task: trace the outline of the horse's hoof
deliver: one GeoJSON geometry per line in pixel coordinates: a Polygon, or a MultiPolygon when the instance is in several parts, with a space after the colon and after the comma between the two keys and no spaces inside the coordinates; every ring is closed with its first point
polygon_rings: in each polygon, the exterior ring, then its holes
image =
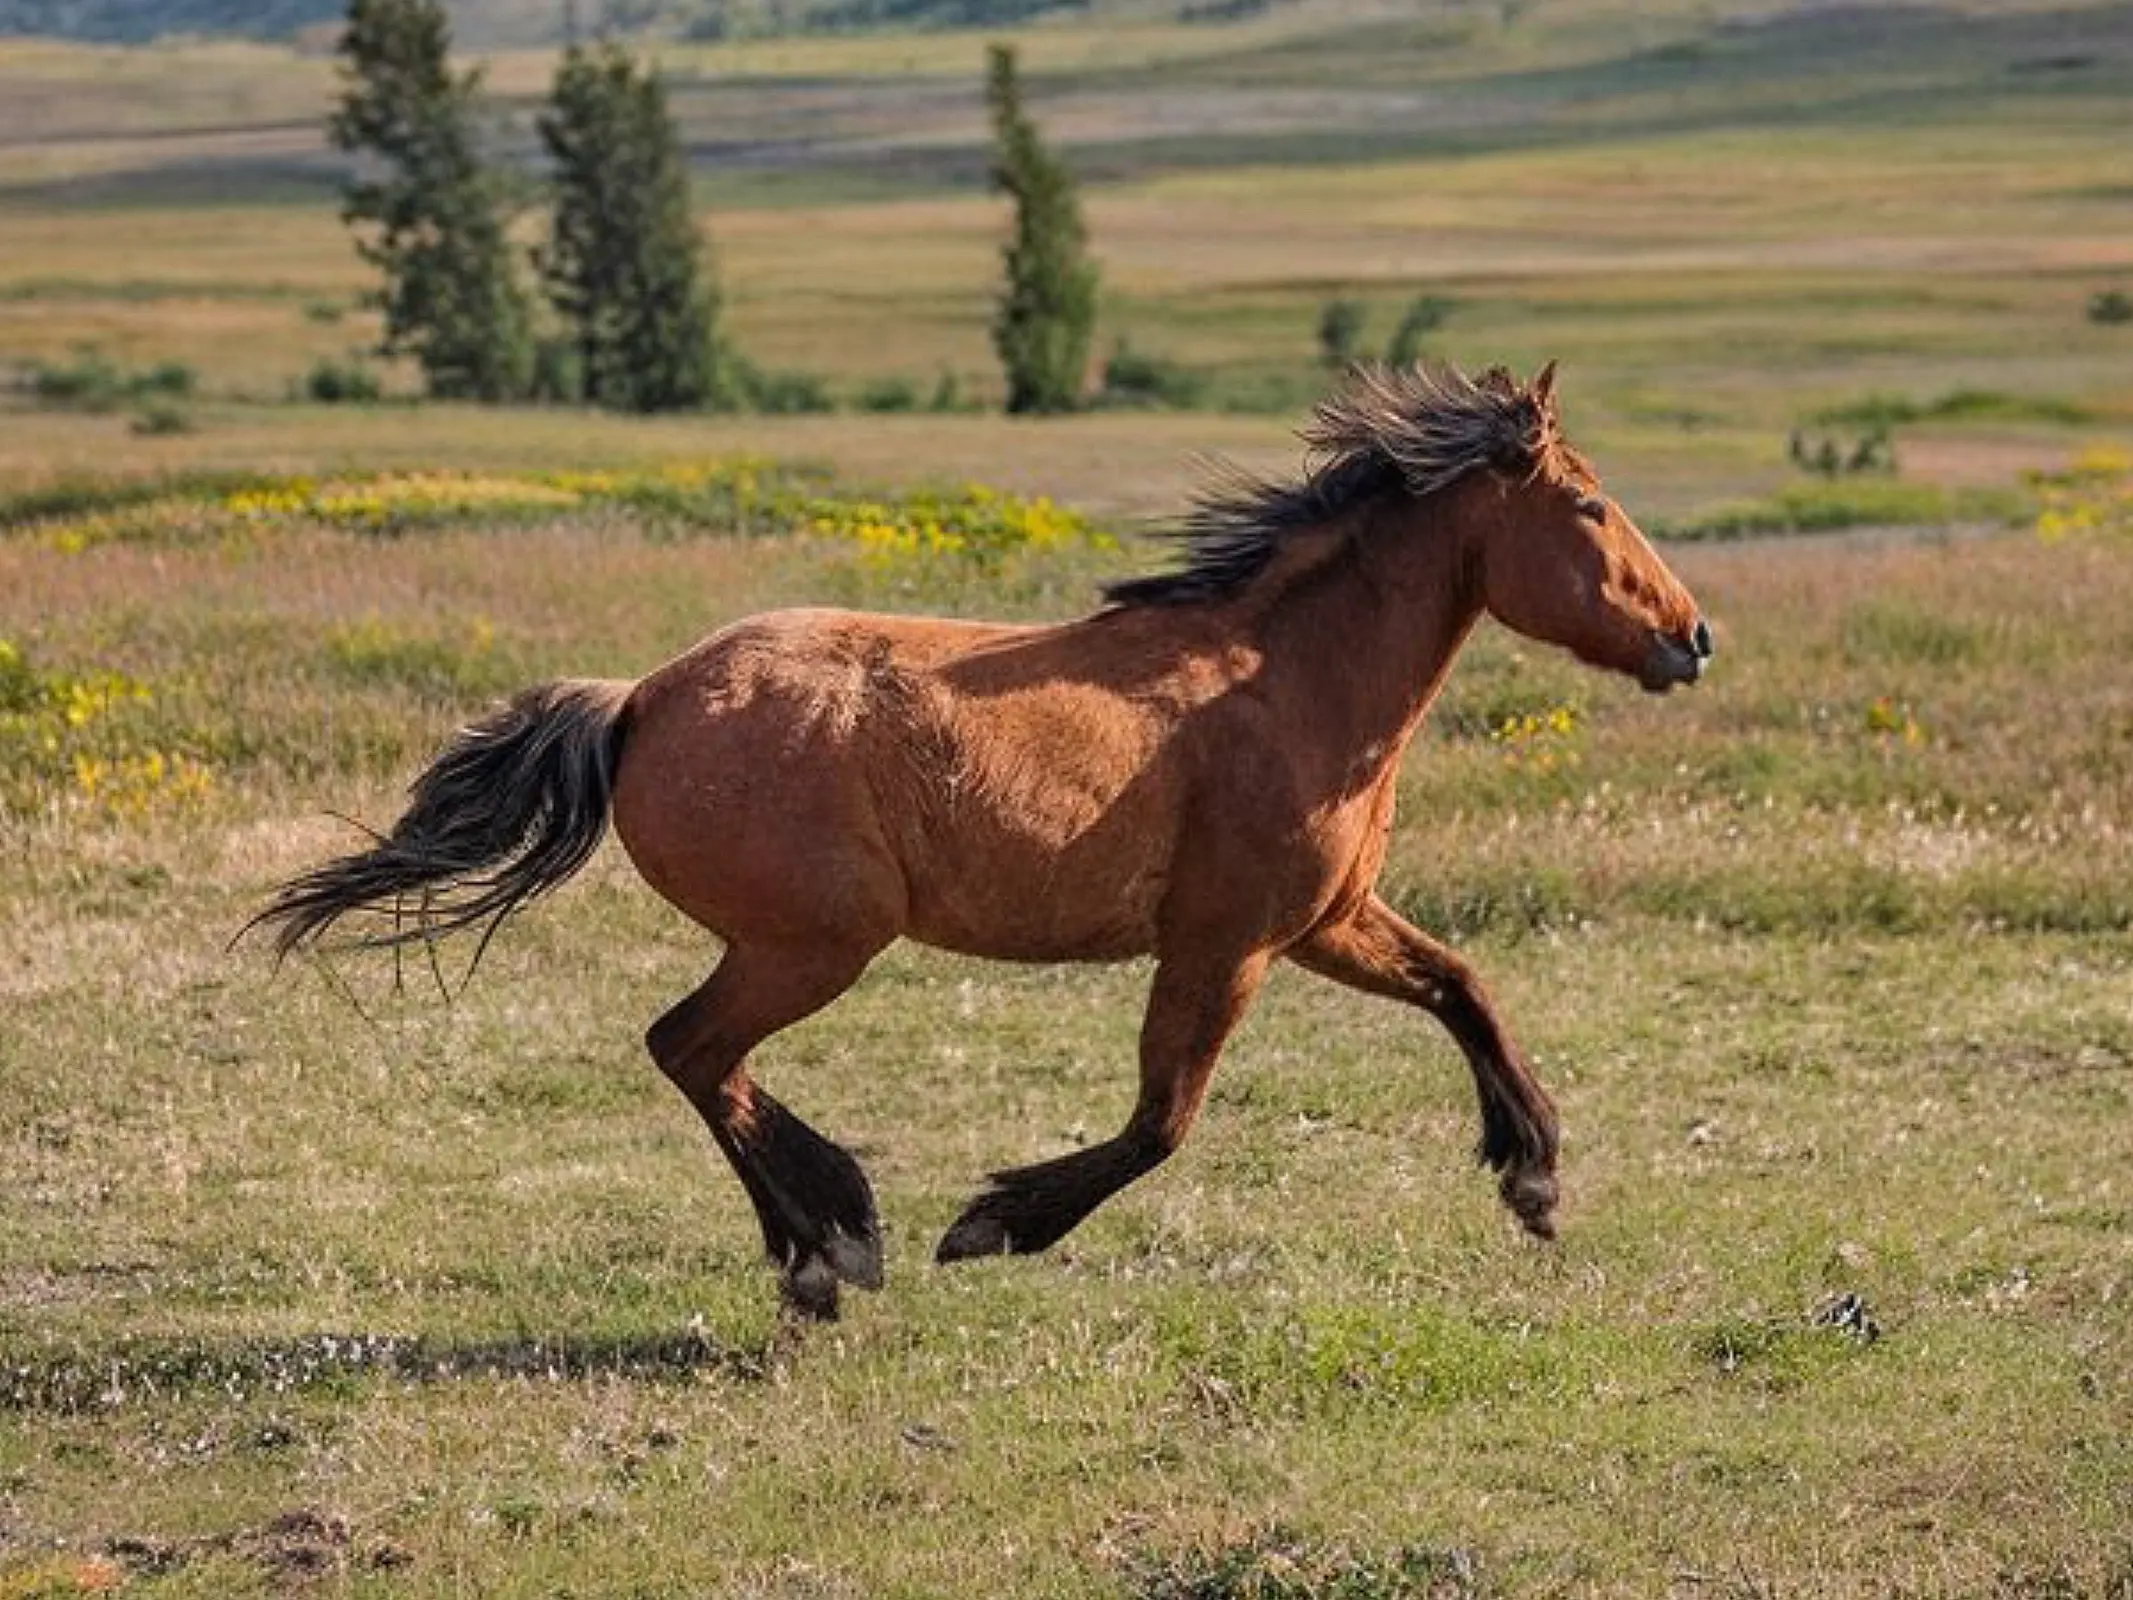
{"type": "Polygon", "coordinates": [[[1558,1236],[1554,1214],[1559,1198],[1559,1189],[1553,1174],[1533,1169],[1515,1169],[1505,1174],[1500,1186],[1501,1197],[1529,1234],[1544,1241],[1552,1241],[1558,1236]]]}
{"type": "Polygon", "coordinates": [[[810,1255],[791,1266],[780,1277],[782,1303],[793,1316],[808,1321],[833,1322],[839,1318],[839,1275],[827,1259],[819,1255],[810,1255]]]}
{"type": "Polygon", "coordinates": [[[1013,1249],[1011,1239],[1004,1222],[974,1207],[962,1216],[943,1237],[936,1251],[935,1261],[944,1264],[979,1257],[1007,1254],[1013,1249]]]}
{"type": "Polygon", "coordinates": [[[879,1235],[871,1229],[863,1235],[855,1236],[833,1228],[824,1243],[822,1256],[814,1259],[826,1261],[835,1278],[859,1288],[874,1291],[882,1288],[884,1280],[883,1254],[879,1235]]]}

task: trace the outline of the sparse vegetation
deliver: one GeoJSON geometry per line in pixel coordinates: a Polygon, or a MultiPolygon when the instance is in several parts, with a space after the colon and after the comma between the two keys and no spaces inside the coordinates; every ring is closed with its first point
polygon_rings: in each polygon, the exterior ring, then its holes
{"type": "Polygon", "coordinates": [[[874,380],[863,386],[856,397],[857,409],[863,412],[877,414],[908,413],[919,409],[920,399],[917,386],[907,378],[891,376],[874,380]]]}
{"type": "MultiPolygon", "coordinates": [[[[943,1274],[919,1259],[981,1168],[1067,1142],[1124,1106],[1141,971],[1001,969],[899,951],[844,1003],[764,1052],[777,1091],[872,1152],[894,1240],[891,1286],[818,1340],[786,1340],[763,1303],[748,1210],[635,1042],[642,1021],[701,975],[706,953],[613,859],[505,933],[476,983],[447,1007],[423,963],[335,959],[333,980],[220,948],[266,885],[339,837],[322,805],[381,822],[438,736],[498,693],[555,672],[635,673],[728,616],[787,600],[902,601],[939,556],[876,564],[865,528],[995,516],[996,496],[867,498],[807,479],[835,526],[814,540],[678,538],[677,504],[741,527],[789,473],[735,462],[698,484],[614,471],[594,504],[534,501],[379,543],[362,508],[413,486],[253,483],[251,543],[77,544],[20,526],[0,536],[0,634],[36,644],[0,659],[0,769],[27,867],[0,885],[11,1015],[47,1067],[1,1073],[0,1469],[9,1475],[9,1577],[78,1556],[222,1590],[273,1587],[283,1517],[369,1586],[426,1593],[477,1569],[503,1589],[724,1587],[802,1559],[831,1586],[1073,1593],[1521,1593],[1560,1584],[1637,1593],[1688,1567],[1886,1587],[1892,1550],[1959,1584],[2062,1569],[2093,1590],[2119,1569],[2120,1421],[2126,1212],[2091,1138],[2119,1120],[2133,962],[2128,760],[2112,672],[2133,576],[2114,540],[2013,535],[1947,552],[1903,543],[1811,556],[1783,543],[1687,551],[1682,564],[1723,631],[1713,682],[1658,703],[1490,628],[1471,646],[1409,772],[1387,881],[1399,904],[1468,944],[1567,1107],[1572,1214],[1555,1250],[1517,1245],[1464,1156],[1472,1114],[1455,1051],[1422,1020],[1285,973],[1256,1011],[1188,1151],[1054,1258],[943,1274]],[[1855,1507],[1841,1548],[1799,1523],[1800,1482],[1855,1507]],[[1914,1492],[1947,1474],[1968,1485],[1919,1533],[1914,1492]],[[1825,1315],[1849,1293],[1881,1331],[1871,1342],[1825,1315]],[[936,1503],[937,1537],[910,1537],[911,1499],[936,1503]],[[790,1507],[810,1495],[840,1511],[796,1531],[790,1507]],[[127,1070],[90,1071],[121,1038],[127,1070]]],[[[1058,614],[1141,554],[1071,537],[951,594],[970,611],[1058,614]]],[[[103,510],[85,483],[42,509],[78,519],[103,510]]]]}
{"type": "Polygon", "coordinates": [[[1965,386],[1922,402],[1902,395],[1876,394],[1818,410],[1809,418],[1810,425],[1834,428],[1856,428],[1872,433],[1925,422],[2039,422],[2079,427],[2097,420],[2092,409],[2061,396],[2013,394],[1965,386]]]}
{"type": "Polygon", "coordinates": [[[1362,303],[1354,299],[1341,298],[1328,301],[1321,307],[1317,325],[1317,340],[1321,365],[1331,370],[1343,370],[1360,360],[1362,355],[1362,339],[1367,313],[1362,303]]]}
{"type": "Polygon", "coordinates": [[[2098,325],[2115,326],[2133,322],[2133,295],[2128,295],[2125,291],[2113,289],[2098,292],[2090,298],[2087,309],[2088,320],[2098,325]]]}
{"type": "Polygon", "coordinates": [[[335,358],[327,357],[315,362],[304,380],[303,391],[304,397],[321,404],[374,403],[382,397],[382,385],[378,374],[366,363],[357,357],[335,358]]]}
{"type": "Polygon", "coordinates": [[[1828,479],[1866,475],[1893,476],[1899,467],[1893,439],[1886,426],[1874,425],[1848,440],[1829,433],[1812,434],[1797,428],[1788,436],[1788,455],[1795,467],[1828,479]]]}
{"type": "MultiPolygon", "coordinates": [[[[2125,695],[2133,570],[2122,327],[2082,320],[2123,247],[2125,66],[2104,4],[1929,7],[1592,8],[1522,1],[1445,15],[1282,5],[1212,27],[1115,6],[1016,35],[1037,115],[1083,179],[1116,336],[1207,381],[1201,407],[1007,419],[987,327],[998,230],[968,36],[933,31],[658,47],[743,346],[844,414],[645,417],[588,409],[292,404],[311,368],[379,335],[311,129],[335,89],[326,50],[180,40],[126,52],[1,41],[0,266],[0,829],[0,1593],[890,1596],[1324,1591],[1577,1595],[2117,1596],[2131,1575],[2133,1213],[2113,1159],[2133,1117],[2133,735],[2125,695]],[[1181,506],[1195,450],[1284,471],[1315,392],[1314,320],[1332,295],[1365,303],[1373,349],[1422,285],[1457,304],[1424,346],[1468,366],[1560,359],[1570,432],[1640,522],[1705,538],[1672,551],[1720,636],[1709,681],[1659,701],[1488,626],[1470,644],[1404,778],[1386,891],[1484,972],[1566,1117],[1564,1240],[1516,1241],[1471,1159],[1473,1095],[1457,1050],[1430,1021],[1282,969],[1231,1049],[1188,1148],[1052,1257],[946,1273],[926,1254],[984,1172],[1100,1139],[1127,1109],[1145,969],[992,967],[904,948],[760,1055],[766,1084],[867,1157],[890,1229],[890,1286],[805,1341],[773,1320],[746,1202],[638,1040],[716,956],[613,852],[499,938],[464,991],[465,947],[283,967],[228,939],[274,881],[387,822],[437,742],[501,693],[555,674],[632,675],[742,612],[824,602],[1058,617],[1161,552],[1095,535],[1181,506]],[[39,400],[30,366],[72,367],[91,343],[121,378],[179,361],[197,373],[198,434],[134,438],[130,395],[99,411],[39,400]],[[1900,474],[1802,478],[1784,455],[1793,426],[1847,440],[1888,427],[1900,474]],[[927,415],[859,412],[902,373],[927,415]],[[1762,536],[1839,524],[1883,530],[1851,540],[1762,536]]],[[[522,123],[555,57],[505,48],[487,80],[522,123]]],[[[483,0],[453,9],[469,48],[533,13],[483,0]]],[[[582,396],[566,360],[541,393],[582,396]]]]}
{"type": "Polygon", "coordinates": [[[1831,480],[1790,485],[1760,499],[1725,502],[1685,516],[1649,519],[1652,530],[1665,537],[1684,540],[1725,539],[1765,534],[1830,532],[1853,528],[1932,528],[2008,526],[2026,520],[2034,510],[2033,496],[2019,489],[1955,490],[1882,477],[1840,477],[1831,480]]]}
{"type": "Polygon", "coordinates": [[[23,384],[36,403],[47,408],[102,414],[133,404],[170,403],[190,398],[197,390],[197,373],[188,363],[164,360],[144,369],[128,369],[92,347],[84,347],[65,363],[31,362],[23,384]]]}
{"type": "Polygon", "coordinates": [[[1099,398],[1102,404],[1129,407],[1157,407],[1184,410],[1199,408],[1210,389],[1206,376],[1174,360],[1133,348],[1121,337],[1105,364],[1099,398]]]}
{"type": "Polygon", "coordinates": [[[171,401],[158,399],[145,402],[133,415],[130,426],[132,432],[141,437],[165,437],[193,432],[196,426],[192,413],[183,406],[171,401]]]}
{"type": "Polygon", "coordinates": [[[1426,354],[1429,337],[1445,327],[1454,309],[1454,303],[1444,296],[1421,295],[1409,301],[1386,352],[1386,364],[1396,368],[1412,366],[1426,354]]]}

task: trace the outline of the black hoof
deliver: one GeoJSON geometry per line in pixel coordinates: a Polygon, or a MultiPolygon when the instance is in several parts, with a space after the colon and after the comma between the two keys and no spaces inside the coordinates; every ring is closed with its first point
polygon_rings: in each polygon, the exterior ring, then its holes
{"type": "Polygon", "coordinates": [[[806,1313],[834,1318],[838,1280],[866,1290],[880,1290],[884,1280],[884,1257],[877,1208],[863,1169],[848,1152],[820,1135],[759,1087],[754,1094],[754,1126],[745,1140],[724,1132],[720,1139],[756,1206],[770,1258],[783,1266],[786,1302],[798,1310],[825,1304],[827,1311],[806,1313]],[[827,1277],[827,1291],[813,1285],[815,1277],[827,1277]]]}
{"type": "Polygon", "coordinates": [[[1064,1198],[1057,1185],[1039,1180],[1052,1177],[1051,1167],[1022,1169],[996,1175],[993,1186],[972,1201],[942,1239],[934,1259],[943,1264],[977,1257],[1042,1252],[1064,1237],[1089,1211],[1093,1201],[1064,1198]]]}
{"type": "Polygon", "coordinates": [[[836,1278],[855,1287],[871,1291],[881,1290],[884,1280],[884,1258],[877,1222],[870,1215],[864,1232],[856,1236],[833,1227],[825,1238],[820,1259],[825,1262],[836,1278]]]}
{"type": "Polygon", "coordinates": [[[805,1321],[833,1322],[839,1319],[839,1274],[822,1256],[809,1256],[787,1268],[780,1274],[781,1303],[792,1316],[805,1321]]]}
{"type": "Polygon", "coordinates": [[[968,1259],[1012,1253],[1015,1247],[1006,1225],[999,1217],[986,1213],[987,1200],[981,1199],[970,1207],[945,1234],[937,1247],[935,1261],[941,1265],[968,1259]]]}
{"type": "Polygon", "coordinates": [[[1535,1169],[1514,1168],[1506,1172],[1500,1183],[1500,1197],[1530,1235],[1545,1241],[1553,1241],[1558,1234],[1553,1214],[1560,1198],[1558,1186],[1553,1174],[1535,1169]]]}

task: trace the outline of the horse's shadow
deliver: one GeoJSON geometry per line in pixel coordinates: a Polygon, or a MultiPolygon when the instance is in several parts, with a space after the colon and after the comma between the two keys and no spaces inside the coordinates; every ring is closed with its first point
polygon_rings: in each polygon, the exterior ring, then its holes
{"type": "Polygon", "coordinates": [[[709,1379],[742,1383],[765,1382],[776,1363],[785,1335],[732,1342],[700,1326],[668,1332],[451,1338],[370,1334],[313,1333],[284,1338],[127,1338],[94,1347],[78,1345],[0,1357],[0,1412],[84,1413],[188,1396],[217,1396],[237,1400],[333,1391],[368,1381],[432,1384],[484,1379],[561,1383],[603,1378],[642,1382],[675,1382],[709,1379]]]}

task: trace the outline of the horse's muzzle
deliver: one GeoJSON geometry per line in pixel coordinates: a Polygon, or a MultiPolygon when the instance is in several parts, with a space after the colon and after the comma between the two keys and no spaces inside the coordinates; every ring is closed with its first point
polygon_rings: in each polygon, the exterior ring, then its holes
{"type": "Polygon", "coordinates": [[[1697,682],[1715,649],[1710,627],[1700,618],[1685,635],[1655,633],[1639,676],[1640,685],[1650,693],[1664,693],[1679,685],[1697,682]]]}

